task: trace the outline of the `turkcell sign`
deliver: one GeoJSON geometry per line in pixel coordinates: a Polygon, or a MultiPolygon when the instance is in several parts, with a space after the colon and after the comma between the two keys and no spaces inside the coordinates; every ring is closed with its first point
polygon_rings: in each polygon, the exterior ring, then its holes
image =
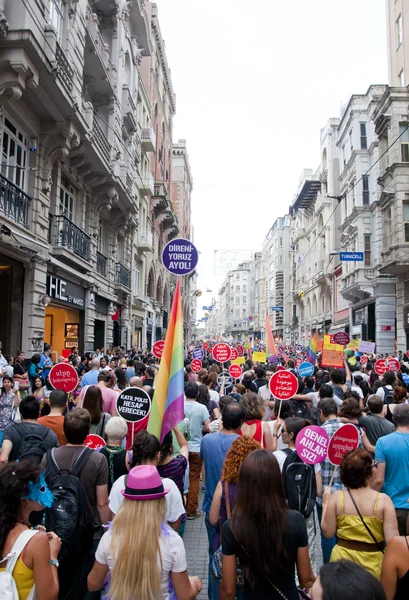
{"type": "Polygon", "coordinates": [[[364,260],[364,252],[340,252],[340,261],[356,261],[363,262],[364,260]]]}
{"type": "Polygon", "coordinates": [[[194,271],[198,262],[198,252],[195,246],[188,240],[181,238],[176,238],[167,243],[164,248],[162,254],[162,261],[165,268],[170,272],[176,275],[186,275],[194,271]]]}

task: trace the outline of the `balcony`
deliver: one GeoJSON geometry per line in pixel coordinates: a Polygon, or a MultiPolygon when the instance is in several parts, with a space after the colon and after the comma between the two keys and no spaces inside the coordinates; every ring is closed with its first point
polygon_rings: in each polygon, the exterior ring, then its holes
{"type": "Polygon", "coordinates": [[[151,195],[154,194],[155,187],[154,183],[154,179],[152,175],[149,173],[145,174],[142,174],[141,178],[137,180],[139,187],[140,191],[145,194],[151,195]]]}
{"type": "Polygon", "coordinates": [[[165,212],[169,205],[167,197],[167,191],[164,184],[158,184],[154,186],[154,193],[152,197],[152,203],[154,207],[158,214],[165,212]]]}
{"type": "Polygon", "coordinates": [[[56,47],[55,58],[55,62],[52,73],[56,76],[70,93],[73,87],[73,83],[74,69],[70,64],[61,46],[57,42],[56,47]]]}
{"type": "Polygon", "coordinates": [[[122,263],[116,263],[115,291],[124,291],[129,293],[131,286],[131,271],[125,267],[122,263]]]}
{"type": "Polygon", "coordinates": [[[377,276],[377,272],[374,268],[364,267],[358,267],[351,272],[345,274],[342,278],[344,286],[340,291],[343,298],[350,302],[357,302],[357,300],[364,300],[374,295],[375,280],[377,276]]]}
{"type": "Polygon", "coordinates": [[[49,238],[49,242],[54,248],[54,255],[72,259],[69,254],[67,256],[67,251],[73,253],[86,261],[90,261],[91,238],[81,229],[72,222],[69,218],[64,215],[58,215],[54,216],[50,215],[49,238]]]}
{"type": "Polygon", "coordinates": [[[101,33],[97,14],[93,13],[89,5],[87,6],[86,17],[86,50],[84,68],[84,76],[89,77],[95,92],[101,95],[114,92],[115,83],[115,71],[111,59],[109,46],[104,40],[101,33]]]}
{"type": "Polygon", "coordinates": [[[379,269],[380,273],[384,274],[403,275],[409,272],[409,243],[399,243],[398,239],[396,245],[390,246],[387,250],[382,252],[382,265],[379,269]]]}
{"type": "Polygon", "coordinates": [[[98,120],[98,114],[94,113],[92,133],[92,141],[95,147],[100,153],[108,165],[111,161],[111,146],[98,120]]]}
{"type": "Polygon", "coordinates": [[[137,123],[136,119],[137,107],[129,89],[128,85],[124,85],[122,89],[122,106],[123,122],[123,126],[126,130],[128,134],[132,134],[136,132],[137,128],[137,123]]]}
{"type": "Polygon", "coordinates": [[[96,267],[97,273],[98,273],[104,277],[106,277],[107,269],[107,257],[106,257],[101,253],[97,250],[96,259],[96,267]]]}
{"type": "Polygon", "coordinates": [[[156,149],[156,142],[154,130],[150,128],[143,128],[141,131],[141,142],[143,149],[147,152],[154,152],[156,149]]]}
{"type": "Polygon", "coordinates": [[[0,173],[0,213],[4,215],[5,217],[26,228],[28,227],[28,214],[31,198],[2,175],[0,173]]]}
{"type": "Polygon", "coordinates": [[[321,286],[331,286],[332,278],[332,270],[330,264],[328,260],[319,260],[317,263],[317,274],[314,278],[315,283],[321,286]]]}
{"type": "Polygon", "coordinates": [[[139,249],[143,251],[152,252],[154,248],[153,241],[153,237],[152,232],[148,231],[139,231],[138,234],[138,245],[139,249]]]}

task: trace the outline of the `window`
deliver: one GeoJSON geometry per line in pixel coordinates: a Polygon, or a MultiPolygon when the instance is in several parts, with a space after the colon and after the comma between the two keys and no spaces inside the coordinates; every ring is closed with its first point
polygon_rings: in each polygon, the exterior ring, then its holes
{"type": "Polygon", "coordinates": [[[237,272],[235,276],[236,280],[239,280],[240,278],[240,273],[237,272]]]}
{"type": "MultiPolygon", "coordinates": [[[[351,189],[352,205],[352,209],[354,208],[356,204],[355,189],[355,180],[352,180],[351,183],[351,189]]],[[[324,244],[325,246],[325,242],[324,240],[324,244]]]]}
{"type": "Polygon", "coordinates": [[[400,123],[399,128],[400,139],[401,149],[401,162],[409,162],[409,131],[407,123],[400,123]]]}
{"type": "Polygon", "coordinates": [[[56,30],[57,36],[58,41],[61,41],[62,35],[62,29],[64,10],[64,4],[63,0],[50,0],[50,21],[56,30]]]}
{"type": "Polygon", "coordinates": [[[246,293],[247,289],[247,285],[245,283],[243,286],[242,292],[243,290],[243,293],[246,293]]]}
{"type": "Polygon", "coordinates": [[[403,40],[402,18],[402,17],[401,13],[396,21],[396,35],[397,47],[398,49],[403,40]]]}
{"type": "Polygon", "coordinates": [[[98,233],[97,248],[100,253],[104,254],[104,243],[103,245],[104,237],[104,220],[100,218],[98,221],[98,233]]]}
{"type": "Polygon", "coordinates": [[[364,234],[364,266],[368,266],[367,267],[371,266],[371,235],[369,234],[364,234]]]}
{"type": "Polygon", "coordinates": [[[404,240],[407,244],[409,241],[409,202],[403,202],[403,211],[404,231],[404,240]]]}
{"type": "Polygon", "coordinates": [[[342,147],[342,157],[344,166],[345,166],[347,161],[346,160],[346,154],[345,143],[342,147]]]}
{"type": "Polygon", "coordinates": [[[353,143],[352,130],[350,130],[349,133],[349,139],[351,154],[353,151],[353,143]]]}
{"type": "Polygon", "coordinates": [[[240,293],[240,285],[236,285],[236,293],[240,293]]]}
{"type": "Polygon", "coordinates": [[[65,176],[66,175],[61,175],[60,189],[59,206],[59,213],[65,216],[73,222],[75,199],[76,191],[74,187],[71,183],[65,176]]]}
{"type": "Polygon", "coordinates": [[[281,236],[279,239],[279,246],[282,247],[283,245],[283,239],[281,236]]]}
{"type": "Polygon", "coordinates": [[[238,296],[236,296],[235,300],[235,304],[238,305],[240,304],[240,297],[238,296]]]}
{"type": "Polygon", "coordinates": [[[363,197],[363,204],[364,206],[368,206],[370,202],[369,193],[369,176],[367,175],[363,175],[362,181],[363,197]]]}
{"type": "Polygon", "coordinates": [[[140,264],[137,260],[135,263],[134,272],[134,295],[137,296],[140,294],[140,264]]]}
{"type": "Polygon", "coordinates": [[[360,123],[360,145],[362,150],[366,150],[367,148],[367,138],[366,127],[366,123],[360,123]]]}
{"type": "Polygon", "coordinates": [[[398,75],[399,80],[399,84],[401,87],[405,87],[405,74],[403,68],[398,75]]]}
{"type": "Polygon", "coordinates": [[[283,263],[283,257],[281,254],[279,257],[279,265],[282,265],[283,263]]]}
{"type": "Polygon", "coordinates": [[[235,317],[238,318],[240,317],[240,309],[236,309],[235,312],[235,317]]]}
{"type": "Polygon", "coordinates": [[[244,296],[242,298],[242,304],[246,304],[247,302],[247,298],[248,297],[244,296]]]}
{"type": "Polygon", "coordinates": [[[2,140],[1,173],[13,183],[22,189],[26,191],[26,167],[28,166],[27,153],[27,137],[12,121],[5,117],[4,122],[2,140]]]}
{"type": "Polygon", "coordinates": [[[247,312],[245,307],[244,309],[243,307],[242,312],[242,316],[245,317],[247,312]]]}

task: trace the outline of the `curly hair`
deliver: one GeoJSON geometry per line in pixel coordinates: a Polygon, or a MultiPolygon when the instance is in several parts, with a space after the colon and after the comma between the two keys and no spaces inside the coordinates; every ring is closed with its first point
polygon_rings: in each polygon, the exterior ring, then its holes
{"type": "Polygon", "coordinates": [[[3,556],[3,551],[7,536],[21,518],[21,500],[30,493],[28,483],[37,481],[43,470],[39,464],[33,460],[25,460],[21,462],[10,462],[1,469],[0,486],[0,556],[3,556]]]}
{"type": "Polygon", "coordinates": [[[242,397],[240,401],[241,406],[245,409],[246,413],[245,419],[247,420],[262,419],[264,415],[264,407],[263,402],[260,396],[256,393],[247,391],[242,397]]]}
{"type": "Polygon", "coordinates": [[[224,463],[221,480],[225,482],[230,482],[237,483],[240,470],[242,463],[246,456],[255,450],[261,449],[260,443],[247,436],[240,436],[234,441],[229,450],[224,463]]]}

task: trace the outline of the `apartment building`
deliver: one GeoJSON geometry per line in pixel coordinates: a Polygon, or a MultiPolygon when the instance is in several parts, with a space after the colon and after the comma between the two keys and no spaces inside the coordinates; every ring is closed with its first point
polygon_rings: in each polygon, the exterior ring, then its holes
{"type": "Polygon", "coordinates": [[[407,0],[387,0],[387,33],[389,84],[394,87],[403,87],[409,85],[409,5],[407,0]]]}

